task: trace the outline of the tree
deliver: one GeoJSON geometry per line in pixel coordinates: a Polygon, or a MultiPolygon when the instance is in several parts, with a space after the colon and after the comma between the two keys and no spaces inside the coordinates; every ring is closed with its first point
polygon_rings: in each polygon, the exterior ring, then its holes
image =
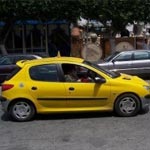
{"type": "Polygon", "coordinates": [[[82,14],[84,18],[89,18],[96,19],[101,22],[102,22],[105,27],[105,28],[109,29],[110,33],[112,33],[113,32],[115,36],[115,33],[123,31],[128,23],[134,24],[132,23],[136,22],[140,22],[140,21],[145,23],[150,22],[150,1],[148,0],[92,0],[92,3],[91,0],[81,0],[82,8],[82,14]],[[107,23],[111,23],[111,27],[110,24],[107,23]]]}
{"type": "Polygon", "coordinates": [[[7,52],[5,48],[5,43],[8,36],[14,25],[18,20],[22,21],[30,19],[38,20],[42,21],[53,20],[66,20],[69,22],[73,22],[75,23],[78,18],[82,17],[88,19],[95,19],[103,23],[103,24],[108,30],[111,34],[120,31],[124,30],[126,25],[129,23],[134,23],[134,21],[138,22],[141,21],[145,23],[150,22],[150,0],[63,0],[65,1],[59,0],[0,0],[0,18],[5,24],[0,32],[0,49],[4,55],[7,52]],[[109,27],[108,21],[112,24],[109,27]]]}
{"type": "Polygon", "coordinates": [[[1,20],[0,21],[3,21],[5,24],[0,32],[0,49],[3,54],[6,54],[7,52],[5,48],[5,43],[10,32],[13,28],[16,21],[20,21],[29,20],[31,19],[43,21],[43,22],[49,20],[54,20],[63,19],[74,22],[77,18],[75,17],[80,16],[79,14],[80,12],[78,4],[78,0],[75,1],[69,0],[63,2],[63,4],[61,0],[0,0],[0,16],[1,20]]]}

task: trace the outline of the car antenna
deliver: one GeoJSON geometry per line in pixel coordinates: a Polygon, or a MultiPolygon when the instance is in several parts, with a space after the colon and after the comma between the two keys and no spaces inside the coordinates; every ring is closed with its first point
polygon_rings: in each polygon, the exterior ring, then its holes
{"type": "Polygon", "coordinates": [[[58,51],[57,56],[57,57],[61,57],[60,51],[58,51]]]}

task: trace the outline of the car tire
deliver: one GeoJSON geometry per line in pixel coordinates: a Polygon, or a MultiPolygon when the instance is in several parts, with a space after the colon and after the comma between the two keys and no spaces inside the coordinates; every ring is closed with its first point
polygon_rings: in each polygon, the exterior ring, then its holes
{"type": "Polygon", "coordinates": [[[132,94],[124,94],[120,96],[119,96],[116,101],[115,104],[115,111],[117,114],[118,115],[124,117],[129,117],[137,115],[140,110],[140,101],[138,97],[136,95],[132,94]]]}
{"type": "Polygon", "coordinates": [[[35,109],[32,103],[28,101],[24,100],[21,100],[17,101],[11,104],[9,111],[9,114],[14,121],[18,121],[21,122],[26,121],[30,121],[32,118],[33,120],[33,118],[35,114],[35,109]]]}

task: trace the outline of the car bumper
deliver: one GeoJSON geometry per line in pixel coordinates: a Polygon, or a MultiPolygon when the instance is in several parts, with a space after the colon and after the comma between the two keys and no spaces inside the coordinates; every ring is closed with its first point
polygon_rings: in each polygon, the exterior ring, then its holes
{"type": "Polygon", "coordinates": [[[141,98],[141,109],[144,110],[148,108],[149,108],[150,104],[150,95],[147,95],[143,98],[141,98]]]}
{"type": "Polygon", "coordinates": [[[6,112],[8,110],[8,106],[10,102],[11,101],[9,101],[5,98],[1,96],[0,95],[0,100],[2,108],[2,110],[6,112]]]}

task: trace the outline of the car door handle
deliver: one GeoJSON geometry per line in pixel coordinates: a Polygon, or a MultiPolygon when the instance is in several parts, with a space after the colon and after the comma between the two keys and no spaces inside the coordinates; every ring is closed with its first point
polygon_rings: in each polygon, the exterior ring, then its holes
{"type": "Polygon", "coordinates": [[[74,90],[74,87],[69,87],[69,90],[72,91],[74,90]]]}
{"type": "Polygon", "coordinates": [[[37,87],[32,86],[34,87],[30,88],[33,90],[37,90],[37,87]]]}

